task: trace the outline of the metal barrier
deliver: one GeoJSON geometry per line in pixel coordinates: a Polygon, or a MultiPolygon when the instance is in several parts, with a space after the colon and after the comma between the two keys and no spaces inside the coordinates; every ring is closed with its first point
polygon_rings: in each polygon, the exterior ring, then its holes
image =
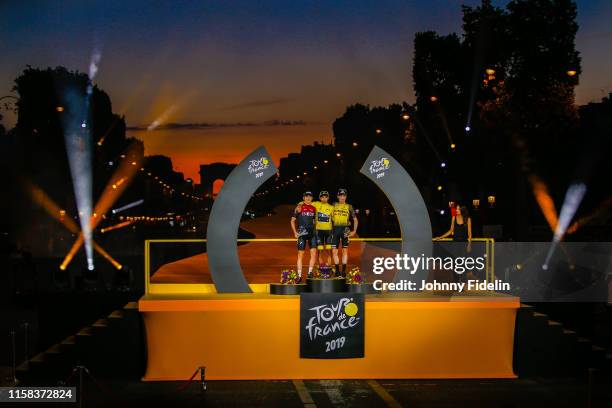
{"type": "MultiPolygon", "coordinates": [[[[216,293],[216,289],[214,284],[193,283],[151,283],[151,244],[174,243],[206,243],[208,239],[150,239],[144,241],[144,262],[145,294],[209,294],[216,293]]],[[[472,238],[473,242],[485,242],[485,253],[487,254],[485,266],[485,280],[492,283],[495,279],[494,268],[494,252],[495,240],[492,238],[472,238]]],[[[295,238],[240,238],[236,240],[238,243],[261,242],[295,242],[295,238]]],[[[402,238],[351,238],[351,242],[402,242],[402,238]]],[[[269,293],[269,284],[249,284],[249,286],[254,293],[269,293]]],[[[452,241],[452,239],[441,239],[440,241],[452,241]]]]}

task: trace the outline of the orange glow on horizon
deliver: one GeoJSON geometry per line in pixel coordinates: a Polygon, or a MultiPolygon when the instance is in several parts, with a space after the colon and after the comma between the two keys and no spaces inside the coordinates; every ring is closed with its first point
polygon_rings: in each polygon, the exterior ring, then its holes
{"type": "Polygon", "coordinates": [[[172,160],[174,170],[184,173],[185,178],[192,178],[196,184],[200,182],[199,165],[219,162],[237,164],[249,153],[260,145],[265,145],[269,152],[274,163],[278,166],[282,157],[286,157],[290,152],[299,152],[303,144],[310,144],[316,141],[328,144],[332,142],[332,128],[327,124],[307,124],[291,126],[238,126],[216,127],[204,129],[160,129],[152,131],[129,131],[129,135],[136,137],[144,142],[146,155],[154,155],[158,154],[169,156],[172,160]]]}

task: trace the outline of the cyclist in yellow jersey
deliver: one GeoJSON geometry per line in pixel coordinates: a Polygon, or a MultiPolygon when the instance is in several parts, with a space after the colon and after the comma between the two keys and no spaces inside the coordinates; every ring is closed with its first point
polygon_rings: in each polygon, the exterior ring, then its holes
{"type": "Polygon", "coordinates": [[[336,274],[345,277],[348,259],[348,252],[349,238],[355,236],[358,225],[357,217],[352,205],[346,203],[347,193],[347,189],[339,189],[337,195],[338,202],[334,204],[332,216],[333,227],[332,242],[332,253],[336,270],[336,274]],[[342,268],[341,273],[339,267],[339,258],[338,249],[342,247],[342,268]],[[351,231],[350,225],[351,219],[353,222],[353,227],[351,231]]]}
{"type": "Polygon", "coordinates": [[[332,223],[333,206],[328,203],[329,197],[329,192],[322,190],[319,195],[319,201],[311,203],[316,208],[315,225],[315,231],[317,238],[317,246],[319,258],[319,264],[321,265],[325,263],[322,255],[327,253],[327,263],[331,264],[332,257],[331,255],[332,223]]]}

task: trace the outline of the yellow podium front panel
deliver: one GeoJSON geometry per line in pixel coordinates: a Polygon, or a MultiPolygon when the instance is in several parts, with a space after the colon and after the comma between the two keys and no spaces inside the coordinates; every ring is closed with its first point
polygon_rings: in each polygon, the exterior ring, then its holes
{"type": "Polygon", "coordinates": [[[207,379],[220,380],[301,379],[468,378],[514,378],[512,361],[516,310],[521,306],[517,297],[477,295],[447,297],[412,294],[367,295],[365,321],[365,357],[354,359],[300,359],[299,354],[300,332],[299,323],[300,296],[278,296],[266,294],[211,294],[205,295],[146,295],[138,302],[145,324],[148,360],[144,380],[187,380],[198,366],[205,366],[207,379]]]}

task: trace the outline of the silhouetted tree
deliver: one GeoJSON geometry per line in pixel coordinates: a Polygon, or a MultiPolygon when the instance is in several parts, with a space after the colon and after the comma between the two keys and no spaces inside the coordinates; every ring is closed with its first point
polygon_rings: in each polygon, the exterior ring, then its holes
{"type": "Polygon", "coordinates": [[[445,181],[447,189],[436,195],[441,206],[448,199],[470,199],[495,193],[502,203],[512,203],[511,207],[503,208],[507,223],[514,224],[519,219],[527,222],[526,206],[533,203],[523,174],[527,172],[537,172],[544,175],[554,190],[562,192],[567,184],[567,161],[574,146],[567,148],[579,121],[574,100],[574,88],[580,75],[580,60],[573,41],[577,30],[575,3],[570,0],[512,0],[504,9],[492,6],[491,1],[485,0],[477,7],[463,7],[463,38],[453,34],[444,36],[431,32],[418,33],[415,37],[415,51],[413,76],[416,99],[415,113],[421,126],[414,127],[421,146],[426,140],[431,147],[428,160],[444,160],[448,165],[447,170],[438,170],[431,178],[445,181]],[[457,194],[445,195],[446,190],[456,190],[457,194]],[[469,133],[464,129],[469,124],[469,133]]]}

